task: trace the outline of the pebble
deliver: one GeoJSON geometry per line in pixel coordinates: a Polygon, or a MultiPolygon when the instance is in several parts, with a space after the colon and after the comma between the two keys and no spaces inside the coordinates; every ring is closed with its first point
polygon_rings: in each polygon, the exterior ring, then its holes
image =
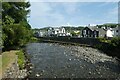
{"type": "Polygon", "coordinates": [[[83,66],[80,66],[80,68],[83,68],[83,66]]]}
{"type": "Polygon", "coordinates": [[[30,70],[31,69],[34,67],[30,66],[30,70]]]}
{"type": "Polygon", "coordinates": [[[99,74],[100,74],[100,72],[96,72],[99,74]]]}
{"type": "Polygon", "coordinates": [[[67,59],[70,61],[71,61],[71,59],[67,59]]]}
{"type": "Polygon", "coordinates": [[[54,78],[57,78],[57,76],[54,76],[54,78]]]}
{"type": "Polygon", "coordinates": [[[70,65],[67,65],[68,68],[70,68],[70,65]]]}
{"type": "Polygon", "coordinates": [[[74,60],[76,60],[75,58],[74,60]]]}
{"type": "Polygon", "coordinates": [[[36,77],[39,77],[41,75],[37,74],[36,73],[36,77]]]}
{"type": "Polygon", "coordinates": [[[40,71],[43,72],[45,72],[45,70],[40,71]]]}
{"type": "Polygon", "coordinates": [[[88,73],[91,74],[91,72],[88,73]]]}
{"type": "Polygon", "coordinates": [[[72,76],[76,75],[74,74],[70,75],[72,76]]]}

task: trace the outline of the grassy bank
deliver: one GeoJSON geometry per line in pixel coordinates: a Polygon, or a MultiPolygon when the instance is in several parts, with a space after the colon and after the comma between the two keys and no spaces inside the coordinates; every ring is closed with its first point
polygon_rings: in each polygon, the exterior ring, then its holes
{"type": "Polygon", "coordinates": [[[120,59],[120,53],[119,55],[120,51],[120,37],[115,37],[117,38],[111,38],[113,39],[109,40],[102,38],[99,39],[101,43],[102,44],[98,44],[94,45],[94,47],[102,51],[108,55],[110,56],[117,57],[120,59]]]}
{"type": "Polygon", "coordinates": [[[16,59],[16,52],[17,52],[19,51],[10,50],[12,51],[7,51],[2,53],[2,73],[4,73],[6,69],[10,67],[12,64],[12,62],[13,64],[16,59]]]}
{"type": "Polygon", "coordinates": [[[18,61],[17,61],[20,69],[23,69],[25,65],[25,56],[22,50],[18,50],[20,51],[15,54],[18,56],[18,61]]]}
{"type": "Polygon", "coordinates": [[[12,63],[14,63],[18,55],[18,61],[17,61],[20,69],[23,69],[24,67],[25,62],[25,58],[24,54],[22,50],[13,50],[9,51],[3,52],[1,57],[0,58],[2,63],[0,63],[0,76],[4,74],[1,73],[4,73],[7,68],[11,67],[12,63]]]}

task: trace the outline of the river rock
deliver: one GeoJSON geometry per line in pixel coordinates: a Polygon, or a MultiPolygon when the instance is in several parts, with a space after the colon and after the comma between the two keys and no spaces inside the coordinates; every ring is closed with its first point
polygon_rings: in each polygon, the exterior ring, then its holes
{"type": "Polygon", "coordinates": [[[37,77],[41,76],[37,73],[36,76],[37,77]]]}

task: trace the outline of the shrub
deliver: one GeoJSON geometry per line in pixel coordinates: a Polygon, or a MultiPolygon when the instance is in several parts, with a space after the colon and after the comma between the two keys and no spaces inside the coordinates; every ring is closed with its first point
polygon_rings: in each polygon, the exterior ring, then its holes
{"type": "Polygon", "coordinates": [[[15,54],[19,55],[18,56],[18,61],[17,61],[20,69],[23,69],[25,64],[25,58],[24,54],[22,50],[21,50],[15,54]]]}
{"type": "Polygon", "coordinates": [[[120,49],[120,37],[115,37],[117,38],[113,38],[111,41],[111,44],[116,47],[119,47],[120,49]]]}

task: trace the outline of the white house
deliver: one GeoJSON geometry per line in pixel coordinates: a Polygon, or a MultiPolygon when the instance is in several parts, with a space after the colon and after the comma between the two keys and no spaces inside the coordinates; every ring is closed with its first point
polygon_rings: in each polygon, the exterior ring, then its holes
{"type": "Polygon", "coordinates": [[[66,36],[65,28],[61,27],[57,28],[55,28],[54,31],[55,31],[55,35],[60,36],[66,36]]]}
{"type": "Polygon", "coordinates": [[[111,28],[106,31],[106,36],[109,37],[113,37],[114,33],[113,34],[113,29],[111,28]]]}
{"type": "Polygon", "coordinates": [[[120,33],[119,28],[118,26],[114,28],[111,28],[107,29],[106,34],[107,37],[118,37],[119,35],[119,31],[120,33]]]}
{"type": "Polygon", "coordinates": [[[58,28],[49,28],[48,32],[48,36],[66,36],[66,33],[65,28],[61,27],[56,27],[58,28]]]}

